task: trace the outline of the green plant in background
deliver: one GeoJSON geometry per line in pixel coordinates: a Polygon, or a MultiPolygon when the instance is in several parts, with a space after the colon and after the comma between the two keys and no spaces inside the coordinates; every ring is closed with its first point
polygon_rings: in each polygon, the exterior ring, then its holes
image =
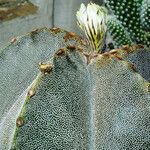
{"type": "Polygon", "coordinates": [[[150,0],[143,0],[142,3],[141,12],[140,10],[140,15],[141,23],[143,27],[146,31],[150,31],[150,0]]]}
{"type": "Polygon", "coordinates": [[[121,0],[123,1],[117,0],[105,0],[107,7],[113,12],[114,16],[112,16],[108,19],[108,23],[107,26],[109,31],[112,36],[116,46],[120,46],[128,44],[130,45],[134,43],[141,44],[142,44],[149,48],[150,46],[150,0],[121,0]]]}
{"type": "MultiPolygon", "coordinates": [[[[0,112],[0,149],[3,150],[58,150],[72,150],[70,149],[82,150],[141,150],[150,148],[149,142],[150,140],[149,122],[150,110],[150,83],[146,80],[137,72],[133,65],[124,60],[125,54],[133,55],[129,52],[134,51],[136,54],[136,50],[141,45],[134,45],[130,47],[125,47],[100,54],[100,48],[103,44],[101,42],[97,45],[99,38],[98,33],[101,37],[101,40],[103,40],[106,30],[97,30],[97,26],[93,27],[89,26],[85,32],[91,47],[87,44],[85,40],[74,33],[65,31],[58,28],[36,30],[25,36],[12,40],[10,45],[1,51],[0,56],[1,67],[0,82],[0,89],[4,94],[0,95],[0,105],[4,108],[0,112]],[[39,67],[40,74],[37,69],[39,67]]],[[[87,13],[90,7],[90,12],[93,13],[93,7],[97,9],[97,5],[89,4],[87,9],[82,5],[80,11],[84,8],[87,13]]],[[[81,21],[80,15],[84,15],[77,12],[79,24],[83,28],[93,22],[86,22],[84,25],[81,21]]],[[[101,28],[105,29],[105,24],[102,24],[101,28]]],[[[104,17],[102,12],[102,18],[104,17]]]]}

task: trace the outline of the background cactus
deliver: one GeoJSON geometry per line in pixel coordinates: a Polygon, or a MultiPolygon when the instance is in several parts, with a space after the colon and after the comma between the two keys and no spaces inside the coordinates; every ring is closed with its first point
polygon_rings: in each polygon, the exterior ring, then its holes
{"type": "Polygon", "coordinates": [[[149,30],[150,24],[150,12],[149,14],[150,8],[150,0],[122,0],[124,1],[116,0],[105,0],[107,7],[113,12],[114,16],[109,18],[108,25],[108,29],[110,32],[113,38],[116,45],[117,46],[134,43],[142,44],[148,47],[150,47],[150,34],[149,30]]]}
{"type": "MultiPolygon", "coordinates": [[[[83,41],[77,35],[60,30],[52,30],[45,29],[41,30],[37,30],[33,37],[29,35],[19,38],[14,43],[20,47],[17,52],[23,52],[23,48],[31,52],[38,49],[47,50],[47,57],[40,57],[45,54],[40,53],[39,59],[34,64],[33,68],[38,68],[38,64],[42,61],[49,61],[44,64],[51,64],[52,70],[48,73],[42,71],[39,75],[37,70],[31,77],[25,80],[31,79],[26,85],[25,89],[21,89],[23,94],[17,93],[15,98],[11,94],[7,99],[7,104],[10,103],[10,107],[2,106],[7,108],[2,116],[0,127],[0,149],[4,150],[13,149],[69,149],[87,149],[91,150],[98,149],[110,150],[131,149],[141,149],[147,146],[147,142],[150,140],[149,133],[149,117],[150,113],[149,106],[149,88],[150,84],[137,73],[134,70],[130,64],[122,60],[121,55],[118,55],[112,51],[102,54],[97,54],[97,57],[93,58],[88,65],[86,63],[84,53],[83,41]],[[54,45],[53,49],[48,50],[47,43],[51,44],[50,39],[53,39],[60,44],[54,45]],[[67,48],[60,49],[60,46],[64,47],[67,46],[67,48]],[[53,54],[57,47],[59,50],[53,54]],[[29,44],[33,46],[31,50],[29,44]],[[38,77],[34,77],[36,73],[38,77]],[[83,52],[82,53],[81,47],[83,48],[83,52]]],[[[16,47],[13,43],[4,50],[3,49],[1,57],[3,61],[7,58],[11,58],[6,55],[9,50],[15,53],[16,47]]],[[[6,84],[6,80],[1,80],[2,84],[6,84]]],[[[5,61],[5,66],[8,66],[9,61],[5,61]]],[[[14,86],[20,84],[16,82],[14,86]]],[[[25,54],[20,55],[24,58],[25,54]]],[[[4,101],[3,97],[0,102],[4,101]]],[[[28,60],[29,55],[25,60],[28,60]]],[[[19,59],[20,63],[23,60],[19,59]]],[[[44,68],[43,65],[40,70],[44,68]]]]}
{"type": "Polygon", "coordinates": [[[150,51],[146,49],[135,49],[135,50],[128,52],[131,54],[126,55],[124,58],[130,62],[134,64],[134,66],[141,75],[148,81],[150,81],[150,66],[149,68],[150,64],[150,51]]]}

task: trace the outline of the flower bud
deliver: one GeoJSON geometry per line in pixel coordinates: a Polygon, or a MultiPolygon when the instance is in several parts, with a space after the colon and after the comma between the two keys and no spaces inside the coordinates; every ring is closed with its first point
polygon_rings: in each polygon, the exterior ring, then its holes
{"type": "Polygon", "coordinates": [[[107,11],[105,7],[101,7],[98,5],[91,3],[87,5],[87,9],[86,6],[83,4],[81,4],[81,6],[79,10],[76,15],[77,17],[77,22],[80,28],[84,31],[87,38],[90,44],[92,50],[99,52],[102,48],[104,43],[106,31],[107,29],[106,25],[107,21],[107,11]]]}

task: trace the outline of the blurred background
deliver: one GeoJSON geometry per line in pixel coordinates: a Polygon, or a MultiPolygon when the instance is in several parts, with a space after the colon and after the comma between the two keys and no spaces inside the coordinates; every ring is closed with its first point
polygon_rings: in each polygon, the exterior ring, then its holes
{"type": "Polygon", "coordinates": [[[53,27],[59,27],[69,31],[73,31],[79,33],[79,30],[76,23],[76,11],[80,8],[80,4],[82,3],[86,4],[90,2],[93,2],[97,4],[102,5],[103,4],[102,0],[0,0],[0,47],[4,47],[12,38],[25,34],[37,28],[46,27],[50,28],[53,27]]]}

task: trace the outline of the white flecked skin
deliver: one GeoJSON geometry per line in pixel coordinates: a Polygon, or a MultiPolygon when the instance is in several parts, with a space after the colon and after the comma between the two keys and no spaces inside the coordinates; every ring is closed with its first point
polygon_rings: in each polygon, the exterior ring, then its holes
{"type": "Polygon", "coordinates": [[[75,45],[76,41],[74,40],[69,40],[69,39],[65,42],[64,38],[68,32],[60,29],[55,28],[53,29],[41,28],[43,29],[38,29],[26,35],[12,40],[4,49],[0,49],[0,104],[0,149],[2,150],[4,149],[3,144],[1,138],[4,138],[1,134],[2,133],[4,132],[3,128],[4,124],[9,126],[10,129],[3,133],[8,135],[6,136],[5,137],[5,141],[4,145],[6,145],[5,149],[7,150],[8,148],[6,143],[9,143],[9,140],[11,136],[7,134],[11,132],[12,132],[13,128],[15,125],[15,120],[18,114],[18,113],[22,106],[24,101],[24,100],[21,99],[27,94],[23,94],[25,91],[30,85],[36,77],[39,72],[38,65],[39,63],[47,61],[51,58],[56,50],[69,44],[70,43],[74,43],[75,45]],[[13,113],[13,116],[9,115],[13,113]]]}
{"type": "Polygon", "coordinates": [[[141,19],[141,23],[144,29],[148,31],[150,31],[150,0],[144,0],[142,1],[141,12],[140,10],[141,14],[141,18],[139,19],[141,19]]]}
{"type": "MultiPolygon", "coordinates": [[[[149,131],[150,122],[149,118],[150,114],[150,83],[145,80],[138,73],[134,71],[126,61],[120,60],[114,55],[109,53],[100,54],[87,65],[83,53],[72,49],[70,50],[65,48],[64,53],[51,54],[49,58],[53,57],[51,61],[53,68],[50,74],[38,75],[37,80],[34,81],[33,88],[35,87],[35,94],[30,98],[24,93],[19,97],[21,104],[19,102],[8,98],[7,103],[9,105],[10,111],[6,112],[9,115],[4,115],[5,119],[0,128],[6,130],[0,130],[0,148],[3,150],[13,149],[22,150],[42,150],[69,150],[73,149],[80,150],[138,150],[149,149],[150,134],[149,131]],[[23,123],[20,127],[16,126],[16,120],[18,117],[22,117],[23,123]]],[[[35,46],[32,50],[40,45],[40,49],[45,49],[46,41],[47,38],[43,38],[50,32],[45,31],[38,34],[34,34],[34,41],[35,46]],[[42,41],[38,45],[35,41],[39,41],[39,36],[42,41]]],[[[25,46],[21,41],[27,38],[23,38],[20,42],[16,41],[16,45],[24,47],[23,50],[28,49],[28,40],[25,46]]],[[[56,37],[60,35],[63,44],[64,42],[64,33],[60,32],[56,37]]],[[[12,44],[10,48],[12,51],[16,49],[12,44]]],[[[38,68],[38,62],[36,62],[34,67],[38,68]]],[[[79,45],[79,43],[73,43],[71,44],[79,45]]],[[[51,38],[51,34],[47,37],[51,38]]],[[[5,54],[8,50],[6,48],[5,54]]],[[[1,55],[2,59],[4,55],[1,55]]]]}
{"type": "Polygon", "coordinates": [[[130,54],[125,56],[125,59],[130,62],[134,64],[140,74],[144,78],[149,82],[150,82],[150,66],[149,68],[150,64],[150,51],[147,49],[139,49],[134,51],[130,54]]]}
{"type": "Polygon", "coordinates": [[[64,149],[68,150],[72,149],[99,150],[123,150],[121,149],[138,150],[144,148],[144,147],[150,139],[149,127],[150,103],[149,104],[150,97],[148,89],[149,83],[145,80],[137,73],[132,70],[127,62],[117,60],[115,57],[111,56],[100,55],[87,66],[82,56],[82,54],[76,51],[71,51],[67,50],[63,56],[55,56],[52,63],[53,63],[54,67],[51,73],[43,76],[36,90],[36,94],[31,98],[26,100],[21,113],[19,116],[23,118],[24,122],[23,126],[16,128],[16,132],[14,138],[13,148],[20,149],[42,149],[51,150],[64,149]]]}

